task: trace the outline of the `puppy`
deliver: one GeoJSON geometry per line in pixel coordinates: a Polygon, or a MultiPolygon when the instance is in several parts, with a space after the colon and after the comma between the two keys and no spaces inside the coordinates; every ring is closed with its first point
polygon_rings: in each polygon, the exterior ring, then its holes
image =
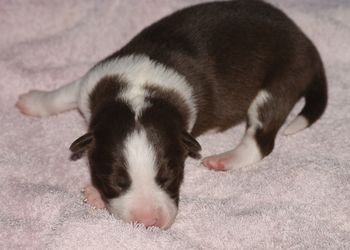
{"type": "Polygon", "coordinates": [[[284,13],[269,4],[254,0],[246,1],[232,1],[201,4],[178,11],[146,28],[121,49],[98,63],[80,79],[58,89],[49,92],[34,90],[19,97],[17,106],[24,114],[43,117],[78,108],[88,122],[88,131],[71,145],[73,157],[77,158],[86,152],[89,160],[92,184],[85,189],[88,202],[97,207],[107,207],[111,213],[128,222],[137,222],[166,229],[174,222],[178,207],[180,186],[183,179],[185,157],[198,157],[201,147],[195,138],[209,131],[221,132],[243,121],[247,124],[245,133],[239,145],[233,150],[204,158],[201,163],[209,169],[218,170],[237,169],[259,161],[273,150],[276,135],[295,103],[301,98],[305,97],[305,107],[284,132],[291,135],[313,124],[325,111],[327,100],[327,89],[325,73],[321,59],[314,45],[284,13]]]}

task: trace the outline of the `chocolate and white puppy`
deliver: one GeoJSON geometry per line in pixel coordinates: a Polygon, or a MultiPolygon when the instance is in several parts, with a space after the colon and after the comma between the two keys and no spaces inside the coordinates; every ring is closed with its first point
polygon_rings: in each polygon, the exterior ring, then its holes
{"type": "Polygon", "coordinates": [[[279,10],[266,3],[254,0],[246,1],[236,1],[207,3],[187,8],[166,17],[146,28],[121,49],[97,64],[80,79],[56,90],[48,92],[34,90],[19,97],[17,105],[24,114],[43,117],[76,108],[80,110],[88,122],[88,132],[73,143],[71,149],[75,157],[87,151],[90,166],[92,183],[86,190],[88,202],[98,207],[106,205],[110,212],[129,222],[140,222],[146,225],[167,228],[172,224],[177,213],[180,185],[183,179],[184,163],[187,156],[197,157],[201,148],[195,138],[209,131],[221,132],[243,121],[247,122],[246,131],[240,144],[234,149],[224,153],[204,158],[202,162],[208,169],[223,170],[236,169],[257,162],[272,151],[276,135],[292,108],[300,98],[305,97],[305,105],[301,112],[287,128],[285,134],[292,134],[309,126],[321,116],[325,109],[327,101],[327,89],[324,69],[319,55],[314,45],[290,19],[279,10]]]}

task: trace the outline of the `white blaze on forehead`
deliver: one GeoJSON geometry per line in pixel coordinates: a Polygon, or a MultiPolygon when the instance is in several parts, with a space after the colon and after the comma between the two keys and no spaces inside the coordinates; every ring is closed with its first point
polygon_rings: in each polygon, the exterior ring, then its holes
{"type": "Polygon", "coordinates": [[[88,118],[90,116],[87,103],[89,95],[95,86],[103,77],[110,76],[119,76],[127,82],[127,88],[116,98],[121,98],[126,100],[132,105],[137,116],[142,109],[148,105],[145,102],[146,93],[145,88],[147,86],[155,86],[165,90],[174,91],[182,97],[190,111],[189,130],[191,130],[195,122],[197,114],[195,100],[192,88],[181,74],[172,69],[162,64],[152,60],[147,55],[130,55],[110,60],[100,64],[93,68],[83,79],[83,85],[80,93],[80,97],[79,107],[83,113],[88,118]]]}
{"type": "Polygon", "coordinates": [[[155,179],[157,171],[156,163],[156,157],[155,152],[152,145],[148,140],[145,130],[143,129],[137,131],[136,129],[133,133],[128,136],[125,142],[125,158],[127,162],[128,172],[131,178],[132,182],[132,189],[134,189],[138,186],[145,186],[141,188],[143,188],[151,185],[152,187],[155,183],[155,179]]]}

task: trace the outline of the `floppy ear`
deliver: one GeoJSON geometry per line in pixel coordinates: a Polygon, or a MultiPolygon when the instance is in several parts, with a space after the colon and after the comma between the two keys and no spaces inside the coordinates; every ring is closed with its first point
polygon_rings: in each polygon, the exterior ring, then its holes
{"type": "Polygon", "coordinates": [[[93,134],[89,132],[90,133],[87,133],[77,139],[71,144],[70,149],[72,152],[71,160],[76,160],[80,158],[87,149],[90,144],[93,140],[93,134]]]}
{"type": "Polygon", "coordinates": [[[194,158],[199,158],[201,157],[199,153],[199,152],[201,149],[201,147],[197,140],[188,133],[185,131],[183,131],[181,140],[185,148],[188,152],[188,155],[194,158]]]}

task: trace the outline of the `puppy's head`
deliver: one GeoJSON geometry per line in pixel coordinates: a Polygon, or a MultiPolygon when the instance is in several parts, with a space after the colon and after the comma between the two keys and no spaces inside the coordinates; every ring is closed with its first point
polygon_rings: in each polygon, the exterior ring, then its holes
{"type": "Polygon", "coordinates": [[[93,185],[98,188],[110,212],[125,221],[142,223],[146,226],[155,226],[166,229],[173,223],[176,216],[178,207],[180,186],[183,180],[184,162],[187,156],[199,154],[200,146],[193,137],[184,131],[180,116],[175,109],[163,101],[154,99],[149,101],[149,106],[136,118],[134,113],[128,104],[121,101],[111,103],[100,109],[92,119],[90,126],[90,132],[77,139],[71,146],[73,153],[88,151],[88,155],[93,185]]]}

